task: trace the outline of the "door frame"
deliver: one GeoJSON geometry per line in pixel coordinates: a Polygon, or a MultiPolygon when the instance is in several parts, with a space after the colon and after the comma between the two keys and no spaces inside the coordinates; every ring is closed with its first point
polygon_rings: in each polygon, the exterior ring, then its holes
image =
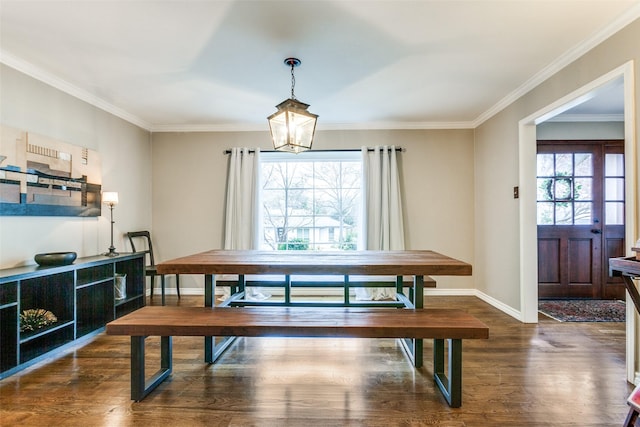
{"type": "MultiPolygon", "coordinates": [[[[519,221],[520,251],[520,298],[521,320],[526,323],[537,323],[538,319],[537,229],[536,210],[536,129],[537,125],[563,112],[591,97],[594,91],[611,81],[622,76],[624,81],[624,125],[625,155],[625,242],[628,254],[638,234],[637,211],[639,202],[636,165],[638,160],[635,135],[634,74],[634,64],[632,60],[526,117],[519,122],[519,184],[520,198],[519,221]]],[[[626,342],[627,380],[635,383],[636,348],[635,350],[636,318],[634,305],[627,303],[626,342]]]]}

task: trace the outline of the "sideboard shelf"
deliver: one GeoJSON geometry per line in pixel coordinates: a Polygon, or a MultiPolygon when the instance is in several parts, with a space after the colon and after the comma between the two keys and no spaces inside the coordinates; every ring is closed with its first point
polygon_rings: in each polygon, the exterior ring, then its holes
{"type": "Polygon", "coordinates": [[[143,253],[129,253],[114,257],[96,256],[80,258],[70,265],[51,267],[27,266],[0,270],[0,380],[40,360],[55,350],[71,344],[79,339],[102,331],[108,322],[145,305],[145,277],[143,253]],[[21,331],[20,314],[29,309],[46,309],[56,316],[57,322],[34,331],[21,331]],[[126,299],[116,301],[114,289],[116,275],[126,275],[126,299]]]}

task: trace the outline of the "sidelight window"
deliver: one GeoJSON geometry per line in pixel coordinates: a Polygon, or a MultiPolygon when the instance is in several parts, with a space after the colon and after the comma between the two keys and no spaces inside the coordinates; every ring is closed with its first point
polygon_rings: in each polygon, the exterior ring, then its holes
{"type": "Polygon", "coordinates": [[[624,220],[624,154],[605,154],[605,223],[608,225],[624,225],[624,220]]]}

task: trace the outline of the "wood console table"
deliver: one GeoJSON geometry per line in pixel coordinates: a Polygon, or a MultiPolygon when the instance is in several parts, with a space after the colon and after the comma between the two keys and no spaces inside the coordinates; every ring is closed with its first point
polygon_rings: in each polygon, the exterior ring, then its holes
{"type": "Polygon", "coordinates": [[[640,313],[640,294],[632,279],[635,278],[640,278],[640,261],[635,257],[630,257],[626,258],[611,258],[609,261],[609,267],[610,275],[622,276],[626,288],[635,306],[636,310],[640,313]]]}
{"type": "MultiPolygon", "coordinates": [[[[634,304],[636,311],[640,313],[640,294],[633,281],[634,278],[640,278],[640,248],[632,248],[633,251],[637,253],[636,257],[618,258],[613,258],[609,259],[609,274],[612,275],[622,276],[626,288],[634,304]]],[[[624,423],[624,427],[630,427],[635,426],[640,414],[640,385],[635,388],[627,400],[630,407],[627,417],[624,423]]]]}
{"type": "MultiPolygon", "coordinates": [[[[398,277],[396,290],[405,307],[410,308],[423,308],[424,277],[431,275],[472,275],[472,265],[430,250],[382,251],[355,251],[333,252],[301,251],[213,250],[163,262],[157,265],[160,274],[205,274],[205,306],[214,307],[215,285],[215,275],[226,274],[238,274],[240,290],[244,294],[244,276],[251,274],[272,274],[289,276],[294,274],[307,275],[364,275],[368,276],[385,275],[398,277]],[[404,295],[402,285],[402,276],[413,276],[413,286],[409,296],[404,295]]],[[[233,341],[232,337],[215,345],[215,337],[205,337],[205,362],[212,363],[224,352],[233,341]]],[[[423,344],[421,339],[406,339],[401,341],[405,349],[416,367],[422,366],[423,356],[423,344]]],[[[353,287],[359,286],[354,282],[353,287]]],[[[241,301],[237,305],[244,305],[241,301]]],[[[270,305],[266,302],[262,305],[270,305]]]]}

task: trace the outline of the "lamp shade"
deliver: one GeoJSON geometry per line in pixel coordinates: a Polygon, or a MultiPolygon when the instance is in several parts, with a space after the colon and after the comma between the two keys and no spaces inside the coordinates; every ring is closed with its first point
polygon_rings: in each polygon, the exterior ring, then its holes
{"type": "Polygon", "coordinates": [[[118,193],[116,192],[103,192],[102,195],[102,201],[104,204],[111,205],[117,205],[118,203],[118,193]]]}
{"type": "Polygon", "coordinates": [[[311,149],[318,116],[307,111],[309,105],[290,98],[275,107],[279,110],[267,118],[268,120],[275,150],[297,153],[311,149]]]}

